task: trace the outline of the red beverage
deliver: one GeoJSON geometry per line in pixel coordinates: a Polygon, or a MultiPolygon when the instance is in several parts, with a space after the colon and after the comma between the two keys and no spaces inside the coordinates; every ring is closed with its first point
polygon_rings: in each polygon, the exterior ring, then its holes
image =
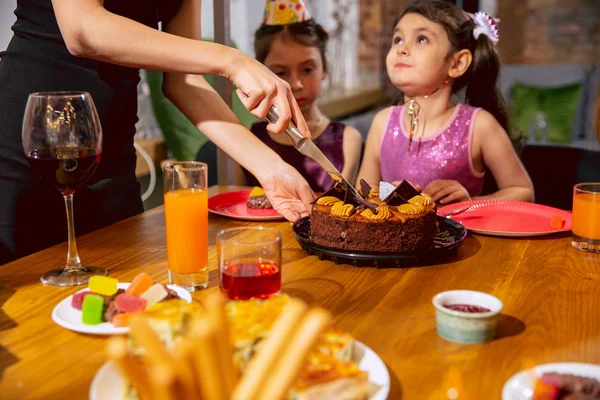
{"type": "Polygon", "coordinates": [[[444,307],[452,310],[457,311],[468,313],[481,313],[490,312],[491,310],[487,308],[479,306],[467,304],[446,304],[448,305],[444,305],[444,307]]]}
{"type": "Polygon", "coordinates": [[[96,153],[96,149],[71,147],[63,147],[46,150],[33,150],[27,156],[29,163],[44,180],[50,183],[64,195],[72,194],[92,176],[97,166],[100,159],[100,152],[96,153]]]}
{"type": "Polygon", "coordinates": [[[274,296],[279,293],[281,285],[281,275],[279,267],[275,264],[269,261],[253,260],[243,260],[225,264],[221,269],[221,289],[230,298],[236,300],[245,300],[252,298],[266,299],[274,296]]]}

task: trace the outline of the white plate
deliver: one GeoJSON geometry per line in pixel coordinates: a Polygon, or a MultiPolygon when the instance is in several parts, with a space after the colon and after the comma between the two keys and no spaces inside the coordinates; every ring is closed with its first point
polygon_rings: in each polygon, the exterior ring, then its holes
{"type": "MultiPolygon", "coordinates": [[[[369,372],[369,380],[371,384],[372,390],[369,400],[386,400],[388,396],[390,388],[390,377],[387,369],[384,363],[374,351],[359,341],[355,341],[355,345],[353,351],[353,359],[359,363],[359,369],[369,372]]],[[[92,381],[89,394],[89,400],[124,400],[125,385],[118,370],[111,361],[108,361],[98,370],[92,381]]]]}
{"type": "MultiPolygon", "coordinates": [[[[96,325],[86,325],[81,322],[82,316],[82,312],[72,307],[71,304],[73,294],[64,299],[54,307],[52,314],[52,319],[59,325],[65,328],[78,332],[90,334],[103,335],[125,334],[129,331],[129,327],[114,327],[112,323],[106,322],[96,325]]],[[[175,291],[181,299],[191,303],[192,299],[190,293],[183,288],[173,285],[167,285],[167,287],[175,291]]],[[[126,289],[130,283],[118,283],[118,288],[122,289],[126,289]]],[[[89,290],[87,287],[77,292],[78,293],[89,290]]]]}
{"type": "Polygon", "coordinates": [[[529,370],[522,371],[516,374],[509,379],[504,386],[502,392],[502,400],[528,400],[532,398],[535,377],[540,376],[544,373],[552,372],[570,374],[596,379],[600,381],[600,365],[577,363],[554,363],[540,365],[533,368],[533,372],[529,370]]]}

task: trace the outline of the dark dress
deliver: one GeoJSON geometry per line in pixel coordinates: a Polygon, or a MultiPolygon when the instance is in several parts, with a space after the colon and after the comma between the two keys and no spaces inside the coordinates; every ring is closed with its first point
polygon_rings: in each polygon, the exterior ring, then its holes
{"type": "MultiPolygon", "coordinates": [[[[21,130],[28,93],[42,91],[86,91],[90,93],[98,111],[103,131],[103,151],[98,168],[89,182],[75,193],[74,201],[76,232],[78,236],[136,214],[143,211],[139,185],[135,176],[136,153],[133,146],[137,109],[137,85],[139,78],[139,70],[73,56],[69,53],[59,30],[50,0],[18,0],[16,12],[17,20],[13,27],[14,35],[6,51],[0,55],[0,264],[67,240],[67,228],[64,203],[61,194],[47,183],[42,181],[29,165],[24,155],[21,138],[21,130]]],[[[157,29],[159,20],[168,21],[180,7],[182,1],[138,0],[105,0],[104,6],[107,10],[157,29]]]]}
{"type": "MultiPolygon", "coordinates": [[[[313,160],[299,153],[294,147],[280,144],[271,139],[266,128],[267,122],[262,121],[252,125],[251,130],[260,140],[280,155],[283,160],[298,170],[315,192],[322,192],[326,191],[332,187],[334,182],[326,172],[313,160]]],[[[339,122],[330,122],[323,132],[314,142],[317,146],[332,163],[337,169],[341,171],[344,165],[343,144],[343,136],[345,125],[339,122]]],[[[245,169],[244,171],[248,185],[255,186],[259,186],[257,179],[245,169]]]]}

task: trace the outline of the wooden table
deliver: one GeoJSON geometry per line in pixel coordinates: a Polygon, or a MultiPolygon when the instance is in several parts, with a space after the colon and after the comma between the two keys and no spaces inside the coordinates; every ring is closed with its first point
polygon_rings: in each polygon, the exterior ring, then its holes
{"type": "MultiPolygon", "coordinates": [[[[331,310],[338,326],[350,332],[378,353],[388,367],[391,377],[391,399],[445,399],[448,388],[458,388],[461,399],[498,399],[503,385],[514,373],[536,364],[568,361],[600,363],[600,314],[596,308],[600,302],[600,255],[590,254],[572,248],[567,234],[527,239],[468,236],[455,257],[440,265],[403,269],[356,268],[318,259],[305,253],[295,240],[289,222],[262,223],[283,231],[283,292],[331,310]],[[437,336],[432,298],[436,293],[453,289],[474,289],[494,294],[505,302],[497,340],[483,345],[463,345],[449,342],[437,336]]],[[[82,288],[43,287],[38,278],[44,271],[61,266],[66,253],[65,243],[0,267],[0,374],[0,399],[86,398],[92,377],[104,362],[105,338],[74,333],[58,326],[50,318],[53,307],[63,298],[82,288]]],[[[158,208],[78,239],[80,254],[85,263],[108,267],[111,276],[127,282],[142,270],[164,282],[167,275],[163,208],[158,208]]],[[[209,290],[217,290],[215,235],[219,229],[252,223],[210,216],[210,262],[212,270],[209,290]]],[[[228,191],[234,188],[214,187],[211,192],[228,191]]],[[[201,299],[206,291],[193,295],[201,299]]]]}

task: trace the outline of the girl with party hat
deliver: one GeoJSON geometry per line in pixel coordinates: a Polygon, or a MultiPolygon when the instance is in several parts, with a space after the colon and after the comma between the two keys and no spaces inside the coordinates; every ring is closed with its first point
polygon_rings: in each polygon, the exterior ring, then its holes
{"type": "MultiPolygon", "coordinates": [[[[326,49],[328,35],[324,29],[312,19],[302,0],[267,0],[262,24],[255,33],[255,41],[254,46],[257,60],[264,64],[279,77],[287,81],[309,127],[314,142],[348,180],[355,180],[358,169],[362,145],[361,134],[355,129],[338,122],[332,122],[322,113],[317,104],[322,82],[327,76],[326,49]]],[[[303,175],[314,191],[325,191],[332,187],[334,182],[324,170],[313,160],[299,153],[285,135],[277,135],[267,130],[267,122],[257,122],[250,128],[254,134],[303,175]]],[[[256,179],[248,172],[244,170],[248,184],[257,184],[256,179]]]]}
{"type": "Polygon", "coordinates": [[[404,104],[384,109],[375,116],[368,137],[359,176],[373,185],[381,180],[391,182],[405,179],[420,187],[438,203],[443,204],[480,198],[533,201],[533,185],[511,144],[509,119],[505,104],[496,86],[500,65],[496,44],[499,39],[497,25],[493,18],[479,11],[472,17],[456,6],[440,0],[416,1],[407,8],[396,23],[386,64],[389,79],[403,93],[404,104]],[[482,197],[485,171],[491,171],[499,190],[482,197]],[[465,104],[452,102],[452,95],[462,90],[465,94],[465,104]]]}

